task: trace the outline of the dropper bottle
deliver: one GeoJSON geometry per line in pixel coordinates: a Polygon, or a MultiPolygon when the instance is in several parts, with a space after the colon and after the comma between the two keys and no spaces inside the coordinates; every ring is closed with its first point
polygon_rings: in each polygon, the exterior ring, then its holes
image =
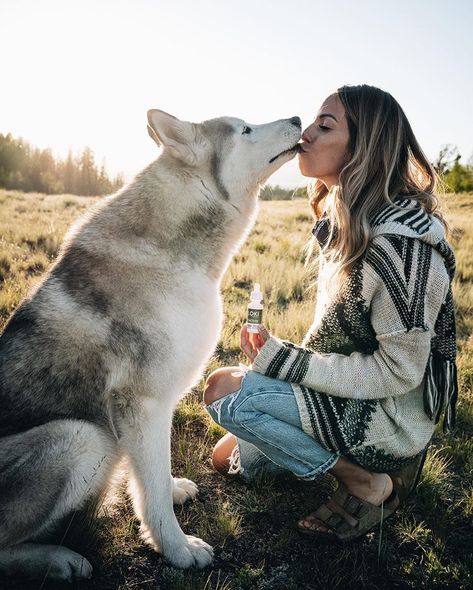
{"type": "Polygon", "coordinates": [[[247,329],[248,333],[253,334],[259,333],[259,326],[262,322],[263,306],[262,302],[263,298],[263,294],[260,289],[260,283],[254,283],[254,289],[251,293],[250,298],[250,303],[248,304],[247,329]]]}

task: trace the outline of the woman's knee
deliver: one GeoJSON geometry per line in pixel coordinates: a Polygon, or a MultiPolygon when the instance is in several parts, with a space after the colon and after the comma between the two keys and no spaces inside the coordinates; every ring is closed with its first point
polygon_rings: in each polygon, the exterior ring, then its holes
{"type": "Polygon", "coordinates": [[[270,414],[262,412],[259,407],[261,404],[261,400],[257,400],[263,395],[264,397],[264,392],[252,391],[247,389],[242,391],[238,397],[237,403],[233,404],[230,411],[231,420],[234,424],[241,425],[256,418],[261,421],[263,421],[270,418],[270,414]]]}
{"type": "Polygon", "coordinates": [[[231,375],[240,369],[237,367],[222,367],[212,372],[207,379],[204,388],[204,402],[207,406],[214,401],[231,393],[240,389],[242,377],[231,375]]]}

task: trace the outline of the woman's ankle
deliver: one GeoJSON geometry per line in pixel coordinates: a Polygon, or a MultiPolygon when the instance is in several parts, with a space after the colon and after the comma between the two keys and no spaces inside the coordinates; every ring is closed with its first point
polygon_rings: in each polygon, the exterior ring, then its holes
{"type": "Polygon", "coordinates": [[[335,465],[331,468],[330,472],[335,476],[337,480],[348,486],[354,484],[361,486],[366,485],[370,486],[372,483],[372,478],[373,474],[365,469],[353,463],[344,457],[340,457],[335,465]]]}
{"type": "Polygon", "coordinates": [[[371,472],[353,463],[342,457],[341,456],[331,471],[335,478],[345,486],[350,494],[359,497],[372,503],[379,504],[391,494],[393,487],[392,481],[388,474],[371,472]]]}
{"type": "Polygon", "coordinates": [[[370,482],[348,481],[343,482],[349,493],[376,505],[379,505],[391,495],[393,488],[393,484],[391,479],[388,474],[371,473],[370,482]]]}

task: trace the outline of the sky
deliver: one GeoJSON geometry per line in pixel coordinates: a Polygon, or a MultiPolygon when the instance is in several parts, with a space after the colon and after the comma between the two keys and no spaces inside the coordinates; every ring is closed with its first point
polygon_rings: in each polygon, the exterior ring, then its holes
{"type": "MultiPolygon", "coordinates": [[[[94,150],[98,164],[104,160],[109,173],[123,172],[127,180],[157,156],[159,151],[146,132],[146,111],[151,108],[160,108],[182,119],[196,122],[224,115],[234,116],[256,124],[299,115],[305,127],[311,123],[326,96],[343,84],[372,84],[390,92],[400,102],[425,153],[433,161],[443,144],[456,144],[465,163],[473,154],[473,2],[469,0],[399,0],[387,2],[368,0],[237,0],[39,0],[0,0],[0,132],[23,137],[38,148],[50,147],[56,156],[65,156],[68,150],[78,151],[87,145],[94,150]]],[[[268,182],[288,187],[306,185],[295,160],[281,168],[268,182]]]]}

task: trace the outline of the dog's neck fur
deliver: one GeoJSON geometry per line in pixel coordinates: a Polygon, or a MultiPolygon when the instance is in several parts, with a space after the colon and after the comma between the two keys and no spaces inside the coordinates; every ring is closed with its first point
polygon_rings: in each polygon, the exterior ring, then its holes
{"type": "Polygon", "coordinates": [[[257,198],[259,187],[245,191],[244,196],[237,201],[223,198],[210,172],[203,170],[197,171],[184,166],[168,166],[167,158],[161,156],[136,176],[132,182],[120,191],[100,203],[70,234],[67,241],[77,243],[98,254],[119,257],[121,263],[142,261],[146,265],[152,265],[170,272],[181,272],[187,268],[200,268],[211,280],[220,281],[234,255],[246,238],[256,218],[258,207],[257,198]]]}

